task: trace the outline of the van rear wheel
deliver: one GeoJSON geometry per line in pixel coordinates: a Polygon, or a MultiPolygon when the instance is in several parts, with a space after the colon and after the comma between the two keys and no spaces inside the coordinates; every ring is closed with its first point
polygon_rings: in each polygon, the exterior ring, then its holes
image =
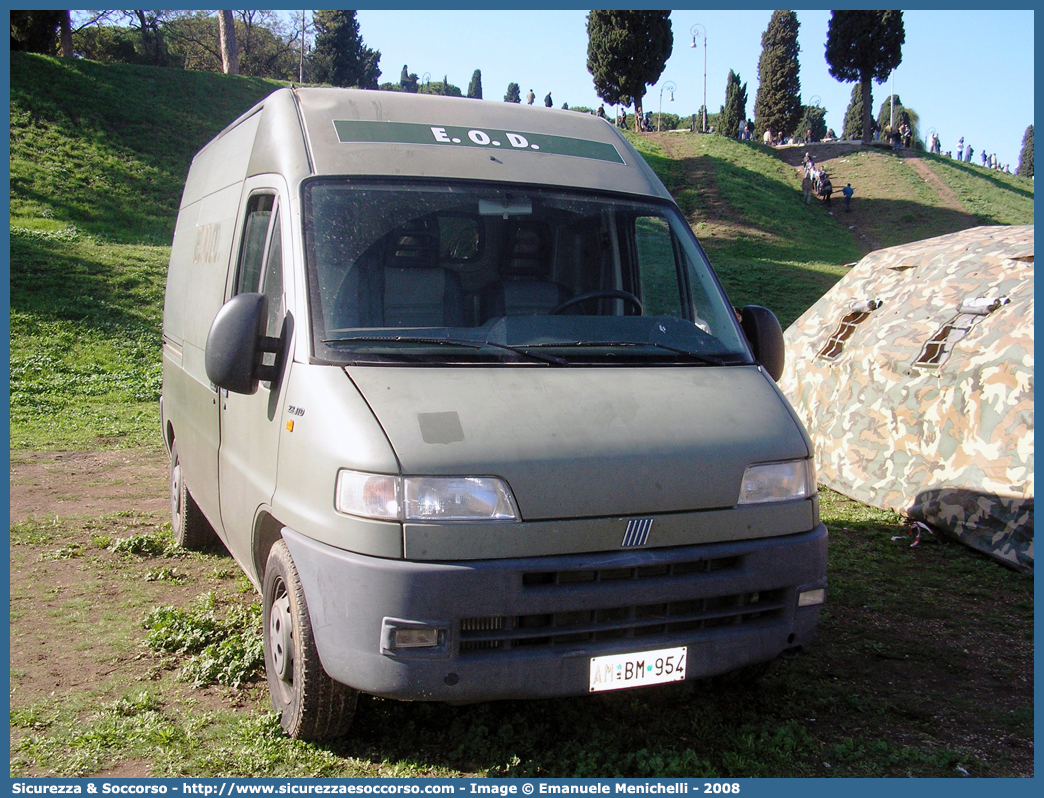
{"type": "Polygon", "coordinates": [[[358,692],[332,679],[323,669],[315,645],[302,586],[295,566],[285,543],[281,539],[273,545],[268,558],[263,581],[263,634],[266,674],[273,707],[279,715],[282,728],[291,738],[312,741],[339,737],[346,733],[354,717],[358,692]]]}
{"type": "Polygon", "coordinates": [[[175,442],[171,447],[170,493],[172,520],[172,529],[176,543],[183,548],[191,550],[204,550],[215,546],[218,541],[216,534],[188,490],[175,442]]]}

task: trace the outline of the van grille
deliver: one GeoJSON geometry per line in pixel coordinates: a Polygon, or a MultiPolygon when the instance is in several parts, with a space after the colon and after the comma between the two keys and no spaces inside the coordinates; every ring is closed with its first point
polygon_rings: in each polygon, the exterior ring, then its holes
{"type": "Polygon", "coordinates": [[[741,559],[738,555],[728,557],[710,558],[662,564],[621,568],[568,570],[523,573],[523,587],[536,587],[548,585],[561,585],[624,580],[641,580],[722,571],[739,567],[741,559]]]}
{"type": "MultiPolygon", "coordinates": [[[[681,632],[705,630],[772,621],[783,617],[785,588],[770,591],[750,592],[708,598],[545,614],[467,618],[460,621],[460,653],[467,652],[553,646],[627,638],[653,638],[681,632]]],[[[572,573],[605,573],[597,571],[572,573]]],[[[642,578],[635,574],[628,578],[642,578]]],[[[641,571],[633,568],[620,570],[641,571]]]]}

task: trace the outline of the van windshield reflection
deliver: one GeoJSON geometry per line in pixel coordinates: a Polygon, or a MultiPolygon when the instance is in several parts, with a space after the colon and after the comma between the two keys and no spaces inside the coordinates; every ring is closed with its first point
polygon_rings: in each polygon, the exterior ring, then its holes
{"type": "Polygon", "coordinates": [[[468,183],[366,183],[316,179],[305,186],[305,240],[315,355],[336,362],[491,362],[550,365],[597,362],[715,364],[752,362],[733,313],[685,222],[671,205],[612,196],[468,183]]]}

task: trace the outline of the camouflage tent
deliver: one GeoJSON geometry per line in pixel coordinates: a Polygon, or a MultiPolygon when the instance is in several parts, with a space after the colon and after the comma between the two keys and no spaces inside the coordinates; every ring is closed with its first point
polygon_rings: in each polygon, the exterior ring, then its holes
{"type": "Polygon", "coordinates": [[[814,442],[819,482],[864,503],[897,511],[953,536],[1016,569],[1033,572],[1033,226],[983,227],[870,253],[786,331],[787,365],[779,384],[805,423],[814,442]]]}

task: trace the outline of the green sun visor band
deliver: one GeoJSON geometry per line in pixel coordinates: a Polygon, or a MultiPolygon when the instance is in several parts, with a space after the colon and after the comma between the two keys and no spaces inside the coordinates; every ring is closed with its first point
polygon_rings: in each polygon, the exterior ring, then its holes
{"type": "Polygon", "coordinates": [[[622,164],[624,160],[612,144],[567,137],[536,133],[409,123],[368,121],[333,120],[338,139],[342,143],[368,142],[480,148],[492,151],[523,151],[536,154],[551,154],[586,158],[622,164]]]}

